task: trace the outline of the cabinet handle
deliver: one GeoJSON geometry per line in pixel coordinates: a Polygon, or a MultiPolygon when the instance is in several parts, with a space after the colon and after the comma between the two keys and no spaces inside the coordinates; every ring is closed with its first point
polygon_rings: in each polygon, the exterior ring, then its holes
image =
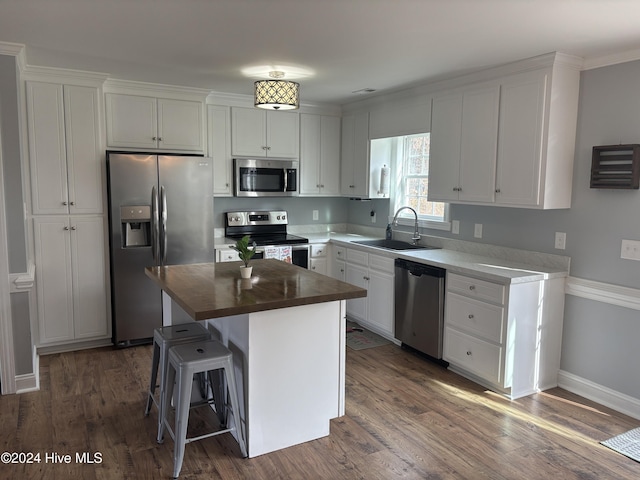
{"type": "Polygon", "coordinates": [[[68,226],[64,226],[64,230],[67,231],[69,230],[69,227],[68,226]]]}
{"type": "Polygon", "coordinates": [[[152,139],[153,140],[155,141],[159,139],[155,136],[153,136],[152,139]]]}
{"type": "Polygon", "coordinates": [[[469,290],[473,291],[476,288],[475,285],[470,285],[469,288],[469,290]]]}
{"type": "Polygon", "coordinates": [[[349,185],[349,188],[355,188],[355,185],[349,185]]]}
{"type": "Polygon", "coordinates": [[[229,187],[229,183],[225,183],[225,186],[228,187],[229,187]]]}
{"type": "Polygon", "coordinates": [[[68,204],[68,202],[67,201],[63,201],[62,204],[63,206],[67,206],[68,204]]]}
{"type": "Polygon", "coordinates": [[[500,189],[498,187],[495,191],[495,193],[501,193],[500,189]]]}
{"type": "Polygon", "coordinates": [[[70,204],[72,206],[76,205],[75,204],[75,202],[71,201],[70,204]]]}
{"type": "Polygon", "coordinates": [[[344,269],[341,268],[340,271],[342,273],[344,273],[344,269]]]}
{"type": "Polygon", "coordinates": [[[162,141],[163,140],[162,137],[158,137],[158,141],[162,141]]]}
{"type": "Polygon", "coordinates": [[[320,188],[320,185],[318,184],[315,185],[317,186],[315,187],[320,188]]]}
{"type": "Polygon", "coordinates": [[[341,255],[342,253],[343,252],[339,251],[335,253],[337,253],[337,255],[341,255]]]}
{"type": "Polygon", "coordinates": [[[473,314],[469,314],[468,317],[469,319],[473,319],[474,317],[474,315],[473,314]]]}
{"type": "Polygon", "coordinates": [[[370,277],[364,276],[363,275],[363,279],[367,281],[371,280],[370,279],[370,277]]]}
{"type": "Polygon", "coordinates": [[[71,230],[75,231],[76,230],[76,226],[72,226],[71,229],[71,230]]]}
{"type": "Polygon", "coordinates": [[[467,351],[466,354],[467,356],[471,356],[472,354],[472,352],[471,351],[467,351]]]}
{"type": "Polygon", "coordinates": [[[322,184],[319,186],[322,188],[326,187],[322,184]]]}

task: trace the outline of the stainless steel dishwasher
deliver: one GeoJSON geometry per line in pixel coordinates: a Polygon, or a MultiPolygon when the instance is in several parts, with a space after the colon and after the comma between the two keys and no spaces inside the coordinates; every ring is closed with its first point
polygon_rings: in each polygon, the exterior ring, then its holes
{"type": "Polygon", "coordinates": [[[395,259],[395,337],[406,345],[437,360],[442,360],[444,309],[444,286],[446,270],[402,259],[395,259]]]}

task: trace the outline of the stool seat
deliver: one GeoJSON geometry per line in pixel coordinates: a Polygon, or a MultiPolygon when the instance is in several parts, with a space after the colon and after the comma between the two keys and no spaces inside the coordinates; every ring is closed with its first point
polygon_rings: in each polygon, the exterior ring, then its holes
{"type": "Polygon", "coordinates": [[[234,433],[243,457],[247,457],[246,441],[241,427],[239,403],[233,365],[233,353],[219,341],[209,340],[180,345],[170,348],[167,375],[167,388],[164,393],[163,404],[168,405],[173,394],[175,384],[178,389],[175,406],[175,424],[172,430],[168,417],[168,408],[164,410],[164,414],[162,426],[159,436],[164,433],[165,428],[169,431],[174,441],[174,478],[178,478],[183,462],[186,443],[229,432],[234,433]],[[187,438],[187,427],[189,415],[190,399],[190,394],[194,374],[207,373],[212,389],[216,411],[221,421],[222,429],[207,434],[192,438],[187,438]],[[226,388],[220,388],[221,381],[215,382],[213,379],[216,372],[223,372],[226,388]],[[229,425],[229,412],[233,417],[233,425],[229,425]],[[213,387],[217,383],[219,388],[213,387]]]}
{"type": "Polygon", "coordinates": [[[158,410],[157,435],[157,441],[162,442],[161,432],[164,415],[165,406],[163,402],[164,392],[166,388],[166,381],[169,350],[171,347],[191,342],[204,341],[211,339],[211,333],[199,322],[195,322],[166,326],[154,329],[154,346],[150,384],[145,412],[145,416],[149,415],[152,404],[155,404],[158,410]],[[155,395],[155,391],[159,385],[160,391],[157,399],[155,395]],[[159,370],[160,378],[159,383],[157,380],[159,370]]]}

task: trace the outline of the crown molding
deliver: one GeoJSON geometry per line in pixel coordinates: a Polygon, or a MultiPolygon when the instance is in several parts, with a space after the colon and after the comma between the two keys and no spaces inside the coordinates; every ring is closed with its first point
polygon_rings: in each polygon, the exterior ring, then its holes
{"type": "Polygon", "coordinates": [[[91,86],[101,86],[110,75],[106,73],[94,72],[53,67],[49,67],[26,65],[22,71],[23,80],[59,82],[91,86]]]}
{"type": "Polygon", "coordinates": [[[191,99],[195,101],[203,102],[209,94],[210,90],[201,88],[178,86],[119,79],[107,78],[104,84],[104,92],[111,93],[137,95],[181,99],[191,99]]]}
{"type": "Polygon", "coordinates": [[[640,60],[640,49],[636,49],[628,51],[609,55],[585,59],[584,63],[583,70],[589,70],[617,64],[640,60]]]}

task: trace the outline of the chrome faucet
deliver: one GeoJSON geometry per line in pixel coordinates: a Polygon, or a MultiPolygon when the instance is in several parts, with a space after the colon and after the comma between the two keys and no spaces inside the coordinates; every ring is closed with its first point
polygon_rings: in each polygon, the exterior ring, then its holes
{"type": "Polygon", "coordinates": [[[411,210],[415,217],[414,231],[412,239],[412,245],[417,245],[417,243],[421,238],[418,228],[418,216],[416,211],[412,208],[408,206],[405,206],[398,209],[395,214],[391,223],[392,226],[397,226],[397,219],[398,215],[402,210],[407,209],[411,210]]]}

